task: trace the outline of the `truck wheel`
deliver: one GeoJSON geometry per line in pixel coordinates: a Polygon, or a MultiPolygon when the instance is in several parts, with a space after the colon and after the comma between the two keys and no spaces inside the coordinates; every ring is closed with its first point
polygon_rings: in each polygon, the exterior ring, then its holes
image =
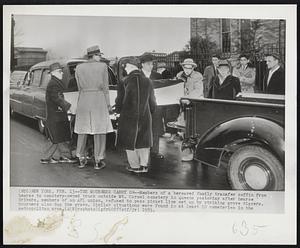
{"type": "Polygon", "coordinates": [[[45,132],[45,124],[43,120],[42,119],[38,119],[38,126],[40,133],[44,134],[45,132]]]}
{"type": "Polygon", "coordinates": [[[244,146],[236,150],[231,157],[228,164],[228,177],[231,185],[233,189],[242,190],[284,190],[284,170],[282,165],[278,159],[271,153],[267,150],[261,147],[252,145],[247,145],[249,146],[244,146]]]}

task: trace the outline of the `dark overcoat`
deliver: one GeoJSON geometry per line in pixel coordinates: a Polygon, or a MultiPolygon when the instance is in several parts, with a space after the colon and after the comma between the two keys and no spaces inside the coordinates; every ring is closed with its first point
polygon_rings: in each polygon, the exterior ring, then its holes
{"type": "Polygon", "coordinates": [[[234,100],[237,93],[241,92],[241,87],[239,78],[235,77],[231,75],[228,75],[225,79],[223,83],[221,84],[218,76],[213,77],[212,81],[212,85],[210,89],[208,97],[210,98],[219,99],[230,100],[234,100]]]}
{"type": "Polygon", "coordinates": [[[122,149],[131,150],[142,148],[150,148],[153,144],[152,121],[152,114],[155,110],[156,106],[156,99],[155,99],[153,86],[149,79],[143,76],[139,70],[133,70],[124,80],[124,82],[120,82],[118,86],[118,92],[116,100],[116,110],[120,115],[118,123],[117,146],[122,149]]]}
{"type": "MultiPolygon", "coordinates": [[[[152,125],[153,135],[158,136],[160,136],[164,134],[165,133],[163,117],[164,111],[164,107],[162,106],[157,106],[155,111],[152,116],[152,125]]],[[[153,85],[153,88],[161,87],[161,83],[160,82],[152,81],[155,80],[160,80],[162,79],[162,75],[154,71],[152,71],[150,75],[150,79],[153,85]]],[[[144,75],[143,71],[142,74],[144,75]]]]}
{"type": "Polygon", "coordinates": [[[171,79],[173,77],[170,71],[166,69],[160,74],[162,75],[162,79],[171,79]]]}
{"type": "Polygon", "coordinates": [[[62,82],[54,76],[52,76],[50,81],[47,86],[46,91],[46,126],[49,132],[51,142],[55,144],[71,140],[70,124],[68,119],[67,112],[71,106],[71,104],[67,102],[64,98],[63,93],[65,88],[62,82]]]}
{"type": "MultiPolygon", "coordinates": [[[[285,72],[283,68],[281,67],[273,73],[271,77],[268,85],[266,89],[266,93],[269,94],[279,94],[284,95],[285,93],[285,72]]],[[[269,70],[265,78],[265,85],[267,85],[267,81],[269,73],[269,70]]]]}
{"type": "Polygon", "coordinates": [[[203,91],[204,97],[208,97],[209,93],[212,83],[212,79],[217,75],[217,71],[215,70],[214,65],[209,65],[204,69],[203,80],[203,91]]]}
{"type": "Polygon", "coordinates": [[[150,79],[152,80],[156,80],[163,79],[162,74],[158,73],[159,72],[152,71],[150,75],[150,79]]]}

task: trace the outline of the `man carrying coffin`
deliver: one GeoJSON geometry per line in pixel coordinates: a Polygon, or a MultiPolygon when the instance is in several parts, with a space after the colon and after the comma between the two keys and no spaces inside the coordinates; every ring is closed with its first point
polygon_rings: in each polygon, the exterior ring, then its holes
{"type": "Polygon", "coordinates": [[[138,58],[128,58],[125,62],[125,69],[128,75],[122,84],[119,85],[117,98],[116,99],[116,112],[121,114],[118,123],[117,147],[118,147],[126,150],[128,161],[130,166],[126,170],[137,173],[143,173],[148,172],[149,158],[150,148],[153,144],[152,115],[154,113],[156,106],[156,99],[155,99],[153,86],[150,79],[146,78],[138,68],[139,62],[138,58]]]}

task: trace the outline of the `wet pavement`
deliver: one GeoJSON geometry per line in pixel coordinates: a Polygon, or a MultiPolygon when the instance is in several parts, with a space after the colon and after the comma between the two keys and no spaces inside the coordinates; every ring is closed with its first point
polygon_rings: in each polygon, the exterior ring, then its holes
{"type": "Polygon", "coordinates": [[[10,143],[10,186],[31,186],[54,187],[106,187],[113,188],[117,187],[128,188],[148,188],[171,189],[211,189],[226,190],[230,189],[227,178],[225,167],[217,168],[202,165],[196,161],[186,162],[181,162],[180,155],[180,142],[168,143],[166,138],[161,138],[160,143],[160,152],[165,155],[165,159],[161,160],[152,161],[148,174],[137,174],[131,173],[126,170],[126,153],[110,149],[107,150],[106,159],[107,167],[101,170],[94,170],[93,166],[90,162],[86,168],[79,169],[76,164],[40,164],[39,161],[42,155],[43,147],[47,141],[45,137],[39,133],[36,121],[19,115],[17,115],[11,118],[10,127],[10,134],[11,138],[10,143]]]}

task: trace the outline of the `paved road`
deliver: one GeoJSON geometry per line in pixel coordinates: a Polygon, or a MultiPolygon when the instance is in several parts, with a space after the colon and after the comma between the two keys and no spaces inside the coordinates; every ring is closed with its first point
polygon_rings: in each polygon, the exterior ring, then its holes
{"type": "Polygon", "coordinates": [[[86,168],[80,169],[75,165],[65,164],[47,165],[39,163],[46,140],[44,136],[38,132],[36,121],[17,115],[11,118],[10,131],[11,142],[10,145],[11,152],[10,161],[10,182],[11,186],[35,186],[78,187],[107,187],[138,188],[184,189],[230,189],[226,176],[226,172],[225,168],[221,168],[217,169],[193,162],[181,162],[180,157],[180,144],[175,143],[169,144],[166,142],[165,138],[161,138],[161,152],[165,155],[165,159],[161,161],[155,161],[147,174],[133,174],[125,170],[126,158],[125,153],[121,153],[114,150],[108,150],[106,159],[107,165],[105,169],[98,171],[94,170],[92,163],[86,168]]]}

